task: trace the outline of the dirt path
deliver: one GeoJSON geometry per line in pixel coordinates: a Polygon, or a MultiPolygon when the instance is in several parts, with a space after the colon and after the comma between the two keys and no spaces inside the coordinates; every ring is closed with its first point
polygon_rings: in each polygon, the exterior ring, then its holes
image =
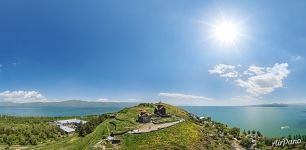
{"type": "Polygon", "coordinates": [[[239,141],[235,138],[234,137],[235,142],[233,143],[232,144],[232,145],[235,150],[245,150],[245,148],[243,148],[240,144],[239,146],[239,141]]]}
{"type": "Polygon", "coordinates": [[[142,125],[140,128],[130,131],[127,133],[133,134],[137,134],[150,132],[165,128],[172,126],[181,122],[185,121],[186,120],[182,119],[181,120],[173,122],[160,124],[147,123],[142,125]]]}

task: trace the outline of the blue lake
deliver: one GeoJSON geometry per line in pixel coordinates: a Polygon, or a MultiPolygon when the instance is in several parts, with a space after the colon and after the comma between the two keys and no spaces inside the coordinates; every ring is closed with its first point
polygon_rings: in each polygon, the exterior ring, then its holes
{"type": "MultiPolygon", "coordinates": [[[[190,112],[199,116],[210,116],[213,120],[227,124],[232,127],[238,127],[244,130],[253,130],[253,129],[261,131],[265,136],[275,137],[278,136],[284,136],[298,134],[306,134],[306,107],[223,107],[201,106],[185,106],[183,108],[190,112]],[[289,126],[289,129],[281,129],[282,126],[289,126]]],[[[86,115],[101,114],[109,112],[115,112],[120,110],[124,107],[50,107],[46,106],[42,107],[28,107],[0,106],[0,114],[23,116],[73,116],[86,115]]]]}
{"type": "Polygon", "coordinates": [[[51,107],[47,106],[39,107],[25,107],[5,106],[0,106],[0,114],[5,115],[25,116],[48,116],[52,117],[59,116],[73,116],[90,115],[101,114],[111,112],[115,112],[120,110],[124,108],[122,107],[51,107]]]}
{"type": "Polygon", "coordinates": [[[186,110],[199,116],[211,116],[213,120],[227,124],[232,127],[238,127],[242,129],[249,130],[253,130],[253,129],[261,131],[265,136],[273,137],[286,136],[290,134],[292,135],[299,134],[306,134],[306,107],[261,107],[206,107],[200,106],[202,107],[184,107],[186,110]],[[280,129],[285,126],[289,126],[289,129],[280,129]]]}

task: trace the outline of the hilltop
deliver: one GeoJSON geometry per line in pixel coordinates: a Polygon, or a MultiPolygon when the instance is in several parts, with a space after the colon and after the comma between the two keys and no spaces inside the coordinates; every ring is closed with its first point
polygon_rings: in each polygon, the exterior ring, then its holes
{"type": "Polygon", "coordinates": [[[211,149],[215,148],[230,149],[235,142],[234,138],[235,131],[225,125],[211,121],[209,117],[206,121],[201,120],[197,117],[178,107],[166,104],[162,104],[167,109],[167,113],[170,117],[157,119],[157,124],[171,123],[180,120],[185,120],[169,127],[146,133],[140,134],[132,134],[127,132],[136,130],[142,126],[143,124],[137,121],[139,113],[142,111],[153,113],[156,106],[155,104],[139,104],[139,105],[124,109],[116,113],[111,113],[88,119],[89,124],[82,129],[87,130],[89,127],[90,122],[97,122],[102,121],[89,133],[84,133],[84,135],[79,135],[75,134],[64,137],[62,139],[54,141],[49,141],[33,146],[27,146],[27,148],[32,149],[93,149],[91,148],[98,149],[106,148],[113,149],[186,149],[211,149]],[[120,142],[117,144],[112,144],[106,140],[110,133],[113,133],[120,142]],[[232,133],[226,135],[220,131],[232,133]]]}

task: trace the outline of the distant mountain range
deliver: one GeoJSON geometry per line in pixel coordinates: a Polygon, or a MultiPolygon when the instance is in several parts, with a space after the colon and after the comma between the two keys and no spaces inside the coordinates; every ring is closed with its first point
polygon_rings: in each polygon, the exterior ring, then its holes
{"type": "Polygon", "coordinates": [[[33,107],[45,107],[43,106],[53,107],[51,106],[58,107],[60,106],[65,107],[81,107],[79,106],[86,107],[130,107],[136,105],[140,103],[121,102],[104,102],[92,101],[74,100],[65,100],[67,101],[53,102],[37,102],[23,103],[5,102],[0,102],[0,106],[13,106],[28,107],[26,106],[33,107]]]}
{"type": "Polygon", "coordinates": [[[282,104],[274,103],[272,104],[265,104],[251,105],[246,105],[249,107],[288,107],[291,105],[287,104],[282,104]]]}
{"type": "Polygon", "coordinates": [[[301,103],[287,104],[273,103],[271,104],[265,104],[251,105],[246,105],[249,107],[282,107],[297,106],[305,106],[306,104],[305,103],[301,103]]]}
{"type": "MultiPolygon", "coordinates": [[[[67,107],[81,107],[79,106],[86,107],[129,107],[134,106],[139,104],[140,103],[132,102],[110,102],[94,101],[74,100],[65,100],[67,101],[49,102],[34,102],[24,103],[4,102],[0,102],[0,106],[10,106],[29,107],[42,107],[46,106],[51,107],[60,107],[58,106],[67,107]]],[[[247,105],[243,106],[246,107],[280,107],[299,106],[304,106],[306,105],[305,103],[287,104],[273,103],[271,104],[267,104],[247,105]]]]}

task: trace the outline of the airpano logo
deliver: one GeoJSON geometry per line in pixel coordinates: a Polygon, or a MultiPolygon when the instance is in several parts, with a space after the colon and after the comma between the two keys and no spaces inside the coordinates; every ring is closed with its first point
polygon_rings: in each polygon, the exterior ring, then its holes
{"type": "Polygon", "coordinates": [[[284,138],[280,140],[280,139],[275,140],[272,144],[272,146],[276,147],[288,145],[296,145],[301,144],[302,140],[301,142],[301,139],[294,140],[290,140],[286,138],[284,138]]]}

